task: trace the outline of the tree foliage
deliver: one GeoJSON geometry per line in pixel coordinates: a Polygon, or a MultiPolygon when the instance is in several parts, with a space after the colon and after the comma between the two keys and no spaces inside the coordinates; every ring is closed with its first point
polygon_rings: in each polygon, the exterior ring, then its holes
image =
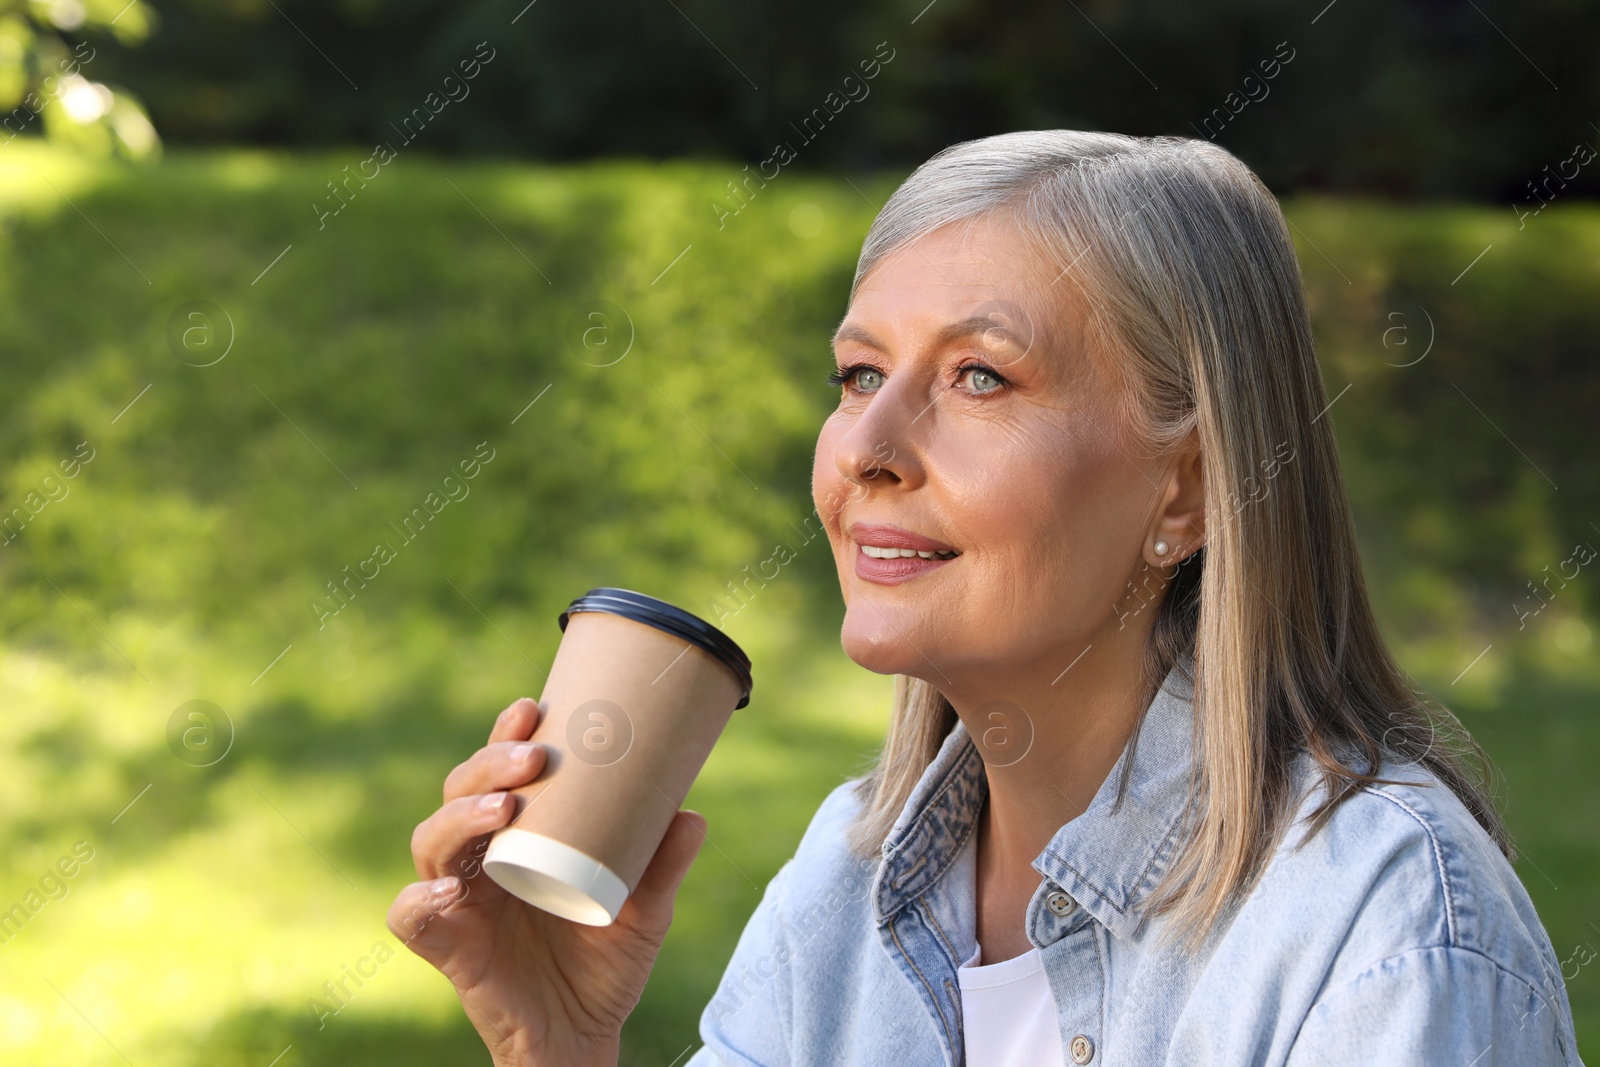
{"type": "MultiPolygon", "coordinates": [[[[758,163],[820,111],[830,122],[799,154],[802,167],[903,166],[958,140],[1019,128],[1074,127],[1213,138],[1247,159],[1274,188],[1362,189],[1402,196],[1523,197],[1581,141],[1592,142],[1600,88],[1600,6],[1559,0],[1513,5],[1506,0],[1318,0],[1292,5],[1256,0],[1080,0],[859,0],[785,4],[764,0],[588,0],[584,4],[488,0],[155,0],[163,21],[144,48],[116,51],[103,63],[148,102],[162,135],[179,142],[352,145],[382,137],[483,41],[505,58],[427,138],[432,151],[551,159],[717,155],[758,163]],[[859,79],[859,66],[882,46],[896,57],[870,86],[859,79]]],[[[1586,172],[1577,185],[1600,188],[1586,172]]]]}

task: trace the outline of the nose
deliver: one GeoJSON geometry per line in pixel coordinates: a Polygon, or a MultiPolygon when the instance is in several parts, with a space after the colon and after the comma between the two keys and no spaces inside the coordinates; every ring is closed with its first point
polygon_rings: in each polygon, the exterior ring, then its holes
{"type": "Polygon", "coordinates": [[[855,487],[865,490],[895,486],[905,489],[917,488],[925,481],[925,449],[920,437],[932,423],[932,418],[918,418],[922,413],[915,404],[919,395],[911,388],[913,375],[903,374],[891,378],[873,394],[865,409],[838,438],[835,448],[835,463],[840,474],[855,487]]]}

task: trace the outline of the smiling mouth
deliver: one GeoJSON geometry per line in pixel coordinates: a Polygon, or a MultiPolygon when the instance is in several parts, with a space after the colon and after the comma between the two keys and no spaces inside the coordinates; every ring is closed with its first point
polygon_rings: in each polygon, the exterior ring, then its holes
{"type": "Polygon", "coordinates": [[[961,554],[957,551],[923,551],[907,548],[890,547],[860,544],[860,553],[878,559],[914,558],[947,560],[955,558],[961,554]]]}

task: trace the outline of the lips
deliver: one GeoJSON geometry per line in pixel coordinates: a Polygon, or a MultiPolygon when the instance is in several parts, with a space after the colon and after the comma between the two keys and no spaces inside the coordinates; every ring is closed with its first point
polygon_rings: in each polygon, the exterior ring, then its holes
{"type": "Polygon", "coordinates": [[[848,531],[853,540],[859,545],[886,548],[908,549],[917,552],[926,552],[938,554],[960,554],[953,546],[922,536],[892,525],[858,523],[852,525],[848,531]]]}
{"type": "Polygon", "coordinates": [[[960,551],[949,545],[892,525],[856,523],[848,531],[856,545],[855,570],[858,578],[879,584],[895,584],[930,573],[947,565],[961,555],[960,551]]]}

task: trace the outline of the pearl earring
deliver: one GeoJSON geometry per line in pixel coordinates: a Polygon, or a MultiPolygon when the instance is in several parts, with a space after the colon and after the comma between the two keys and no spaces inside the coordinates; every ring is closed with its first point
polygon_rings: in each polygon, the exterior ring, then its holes
{"type": "Polygon", "coordinates": [[[1163,540],[1157,540],[1154,544],[1153,548],[1156,555],[1161,556],[1165,556],[1169,550],[1168,544],[1163,540]]]}

